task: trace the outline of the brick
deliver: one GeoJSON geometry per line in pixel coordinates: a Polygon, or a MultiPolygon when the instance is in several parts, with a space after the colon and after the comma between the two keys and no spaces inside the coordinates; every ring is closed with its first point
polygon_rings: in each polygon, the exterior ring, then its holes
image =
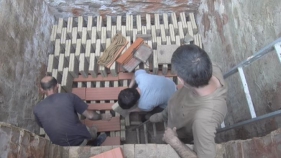
{"type": "Polygon", "coordinates": [[[142,61],[142,62],[146,62],[151,55],[152,54],[152,50],[148,45],[144,44],[142,45],[138,48],[134,54],[134,57],[142,61]]]}
{"type": "Polygon", "coordinates": [[[122,138],[118,137],[107,137],[105,141],[101,144],[101,146],[105,146],[120,145],[121,144],[120,139],[122,138]]]}
{"type": "MultiPolygon", "coordinates": [[[[252,140],[245,140],[247,141],[243,141],[242,144],[243,151],[244,155],[244,158],[255,158],[260,156],[257,154],[257,149],[255,147],[254,141],[252,140]]],[[[227,150],[226,151],[227,153],[227,150]]]]}
{"type": "Polygon", "coordinates": [[[124,156],[128,158],[134,158],[135,157],[135,153],[134,146],[136,145],[132,144],[124,144],[123,146],[124,156]]]}
{"type": "MultiPolygon", "coordinates": [[[[277,154],[276,145],[277,145],[274,141],[278,140],[278,138],[271,138],[271,136],[270,134],[263,137],[258,138],[254,138],[252,139],[255,145],[256,151],[259,156],[259,157],[263,157],[272,158],[278,157],[278,155],[280,155],[281,152],[278,153],[280,154],[277,154]]],[[[280,144],[281,142],[281,138],[279,134],[280,144]]]]}
{"type": "Polygon", "coordinates": [[[98,132],[102,132],[115,131],[119,131],[120,129],[120,118],[118,117],[113,117],[112,119],[108,121],[104,120],[100,120],[94,121],[86,119],[87,120],[81,121],[87,126],[96,126],[98,128],[98,132]]]}
{"type": "Polygon", "coordinates": [[[107,88],[107,87],[105,88],[87,88],[86,91],[86,96],[85,100],[91,100],[89,101],[94,100],[117,100],[118,98],[118,94],[121,93],[119,92],[125,88],[121,87],[111,87],[107,88]]]}
{"type": "Polygon", "coordinates": [[[141,63],[141,61],[135,58],[131,58],[127,63],[123,65],[123,67],[126,71],[131,72],[141,63]]]}
{"type": "Polygon", "coordinates": [[[118,77],[113,76],[110,74],[109,73],[107,77],[102,77],[101,75],[97,75],[97,77],[87,76],[89,77],[85,78],[81,75],[78,76],[78,78],[74,78],[74,82],[87,82],[102,81],[118,81],[118,77]]]}
{"type": "Polygon", "coordinates": [[[225,145],[225,154],[232,158],[239,158],[243,157],[243,154],[242,145],[241,141],[230,141],[232,142],[227,142],[225,145]]]}
{"type": "Polygon", "coordinates": [[[159,154],[157,154],[159,158],[163,157],[176,158],[180,158],[176,152],[175,151],[170,145],[162,144],[157,144],[157,153],[159,154]]]}
{"type": "Polygon", "coordinates": [[[101,154],[91,157],[92,158],[124,158],[124,156],[121,148],[117,148],[110,150],[101,154]]]}
{"type": "Polygon", "coordinates": [[[91,150],[91,156],[94,156],[99,154],[102,153],[101,147],[92,147],[91,150]]]}
{"type": "Polygon", "coordinates": [[[70,157],[69,154],[69,149],[72,147],[63,147],[63,149],[62,158],[69,158],[70,157]]]}
{"type": "Polygon", "coordinates": [[[99,111],[104,110],[111,110],[113,105],[113,103],[96,103],[94,104],[87,104],[89,105],[88,108],[90,110],[95,110],[99,111]]]}
{"type": "Polygon", "coordinates": [[[70,147],[69,150],[69,158],[78,158],[79,156],[79,148],[81,147],[70,147]]]}
{"type": "Polygon", "coordinates": [[[85,100],[86,96],[86,88],[72,88],[72,93],[74,93],[75,94],[83,100],[85,100]]]}
{"type": "Polygon", "coordinates": [[[132,56],[133,51],[137,49],[138,49],[138,47],[145,41],[141,38],[137,38],[135,42],[119,57],[116,61],[121,64],[124,64],[128,57],[132,56]]]}

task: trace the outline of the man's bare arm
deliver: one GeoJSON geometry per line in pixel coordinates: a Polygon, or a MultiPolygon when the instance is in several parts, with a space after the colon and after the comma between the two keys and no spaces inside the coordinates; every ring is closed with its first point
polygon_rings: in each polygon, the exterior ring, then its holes
{"type": "Polygon", "coordinates": [[[176,128],[174,127],[173,129],[169,128],[166,129],[164,134],[163,137],[163,141],[164,141],[170,145],[178,154],[181,158],[197,158],[197,157],[196,153],[187,146],[181,142],[177,136],[176,132],[176,128]]]}
{"type": "Polygon", "coordinates": [[[135,80],[135,76],[133,76],[129,85],[129,88],[131,88],[135,85],[136,81],[135,80]]]}

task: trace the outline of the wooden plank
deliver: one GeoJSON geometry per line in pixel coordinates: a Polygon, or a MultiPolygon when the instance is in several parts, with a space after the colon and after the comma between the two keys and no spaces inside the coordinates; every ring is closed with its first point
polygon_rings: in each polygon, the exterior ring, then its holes
{"type": "Polygon", "coordinates": [[[84,87],[80,87],[82,88],[72,88],[72,93],[77,95],[77,96],[83,100],[85,100],[86,94],[86,88],[84,87]]]}
{"type": "Polygon", "coordinates": [[[118,77],[113,76],[110,74],[109,73],[107,77],[102,77],[102,75],[98,75],[95,77],[89,76],[86,78],[85,78],[81,75],[77,76],[74,80],[74,82],[88,82],[103,81],[118,81],[118,77]]]}
{"type": "Polygon", "coordinates": [[[120,91],[124,89],[123,87],[105,87],[103,88],[87,88],[86,91],[86,100],[117,100],[118,98],[118,94],[119,96],[120,91]]]}
{"type": "Polygon", "coordinates": [[[112,110],[112,107],[114,103],[96,103],[94,104],[87,104],[89,105],[88,108],[90,110],[95,110],[99,111],[104,110],[112,110]]]}
{"type": "Polygon", "coordinates": [[[112,119],[108,121],[106,120],[98,120],[94,121],[86,119],[87,120],[82,121],[85,125],[89,127],[94,126],[96,126],[98,130],[98,132],[104,132],[115,131],[119,131],[121,129],[120,124],[120,117],[112,117],[114,118],[110,118],[112,119]]]}

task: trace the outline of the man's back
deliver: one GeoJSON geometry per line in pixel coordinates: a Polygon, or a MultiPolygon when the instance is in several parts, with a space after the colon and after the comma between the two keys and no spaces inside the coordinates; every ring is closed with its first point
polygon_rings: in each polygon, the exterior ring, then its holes
{"type": "Polygon", "coordinates": [[[56,93],[58,94],[53,94],[49,96],[34,107],[34,114],[39,125],[44,128],[45,131],[48,135],[53,143],[64,146],[76,145],[80,145],[84,139],[90,139],[90,135],[85,125],[81,123],[77,115],[77,112],[81,114],[87,109],[87,105],[77,96],[71,93],[56,93]]]}
{"type": "Polygon", "coordinates": [[[135,73],[135,78],[139,88],[141,92],[141,94],[138,105],[139,108],[144,111],[150,111],[157,106],[164,108],[166,107],[169,99],[175,92],[176,91],[176,87],[175,83],[171,80],[163,76],[153,75],[149,74],[144,70],[137,70],[135,73]]]}

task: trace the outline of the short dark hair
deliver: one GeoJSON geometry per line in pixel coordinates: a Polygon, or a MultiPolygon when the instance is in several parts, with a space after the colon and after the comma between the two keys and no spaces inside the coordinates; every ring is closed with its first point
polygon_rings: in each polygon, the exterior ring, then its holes
{"type": "Polygon", "coordinates": [[[137,89],[133,88],[127,88],[123,90],[122,89],[118,96],[118,102],[119,106],[123,109],[129,109],[133,107],[137,102],[139,100],[140,96],[139,91],[138,93],[137,89]]]}
{"type": "Polygon", "coordinates": [[[52,76],[51,80],[50,80],[47,82],[45,82],[41,80],[40,84],[42,89],[45,90],[49,90],[53,88],[57,85],[57,80],[53,77],[52,76]]]}
{"type": "Polygon", "coordinates": [[[173,70],[177,73],[177,76],[183,79],[185,83],[186,83],[193,87],[204,87],[202,86],[208,85],[209,81],[212,76],[212,64],[210,59],[208,55],[204,50],[199,47],[195,45],[183,45],[179,47],[178,47],[174,53],[173,53],[171,61],[173,70]]]}

